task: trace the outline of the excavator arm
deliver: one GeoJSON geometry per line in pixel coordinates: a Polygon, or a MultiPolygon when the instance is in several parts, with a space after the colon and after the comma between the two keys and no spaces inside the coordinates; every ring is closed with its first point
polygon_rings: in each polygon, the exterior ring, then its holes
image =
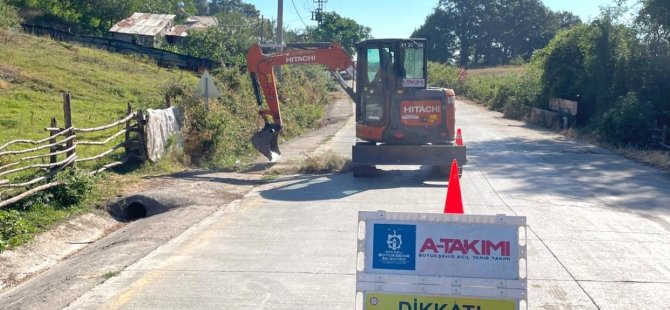
{"type": "Polygon", "coordinates": [[[254,147],[272,162],[281,154],[278,147],[278,137],[282,129],[282,122],[280,106],[273,69],[275,66],[299,64],[320,64],[325,66],[338,81],[352,99],[356,101],[355,94],[352,89],[347,85],[339,74],[339,71],[354,65],[352,59],[338,43],[318,44],[311,44],[294,45],[282,52],[274,54],[263,54],[260,45],[254,43],[247,53],[247,69],[250,74],[254,93],[259,109],[258,113],[263,118],[265,126],[254,135],[251,140],[254,147]],[[267,106],[262,105],[264,96],[267,106]]]}

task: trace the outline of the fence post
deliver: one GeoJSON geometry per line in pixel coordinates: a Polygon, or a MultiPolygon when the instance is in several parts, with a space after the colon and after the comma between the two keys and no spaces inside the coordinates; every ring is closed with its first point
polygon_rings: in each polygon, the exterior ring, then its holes
{"type": "MultiPolygon", "coordinates": [[[[63,109],[64,113],[65,129],[69,131],[65,135],[66,138],[74,135],[73,129],[69,129],[72,127],[71,103],[71,94],[68,92],[63,93],[64,102],[63,109]]],[[[66,144],[66,150],[74,146],[74,139],[67,141],[66,144]]],[[[66,153],[68,157],[75,153],[75,149],[66,153]]],[[[73,161],[73,166],[75,165],[73,161]]]]}
{"type": "MultiPolygon", "coordinates": [[[[51,123],[50,128],[57,128],[56,129],[49,131],[49,136],[53,136],[61,131],[57,129],[58,128],[57,121],[55,117],[51,117],[51,123]]],[[[57,162],[57,155],[51,155],[50,158],[50,164],[53,164],[57,162]]],[[[57,145],[55,145],[50,148],[50,152],[53,153],[57,151],[59,149],[57,145]]],[[[57,142],[57,141],[56,137],[52,137],[49,141],[50,144],[53,144],[57,142]]]]}
{"type": "Polygon", "coordinates": [[[141,159],[143,162],[146,158],[146,153],[147,153],[146,149],[147,145],[145,139],[145,133],[144,114],[142,110],[138,110],[137,114],[138,144],[138,155],[141,159]]]}
{"type": "MultiPolygon", "coordinates": [[[[131,124],[131,120],[128,120],[125,124],[125,131],[126,129],[124,143],[125,155],[126,157],[130,156],[131,152],[131,143],[130,138],[131,124]]],[[[130,103],[130,101],[127,106],[127,114],[125,115],[129,115],[132,111],[132,107],[130,103]]]]}

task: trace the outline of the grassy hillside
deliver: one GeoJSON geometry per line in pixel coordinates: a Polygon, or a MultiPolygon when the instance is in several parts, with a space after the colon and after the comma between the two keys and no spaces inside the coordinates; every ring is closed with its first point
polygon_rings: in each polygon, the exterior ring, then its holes
{"type": "MultiPolygon", "coordinates": [[[[27,198],[12,206],[0,209],[0,251],[25,243],[35,234],[72,215],[91,211],[102,202],[115,195],[119,188],[136,182],[144,175],[163,173],[179,168],[176,161],[214,168],[243,168],[257,156],[248,140],[261,124],[248,74],[234,67],[217,69],[212,74],[222,96],[210,102],[209,110],[205,109],[201,99],[191,95],[199,78],[193,73],[154,66],[149,60],[131,56],[125,56],[22,34],[10,34],[0,31],[0,144],[19,138],[39,139],[48,136],[44,130],[50,123],[50,117],[56,117],[63,126],[62,91],[72,92],[73,124],[77,127],[96,127],[117,119],[124,114],[128,101],[136,108],[160,107],[166,93],[175,98],[173,103],[183,107],[186,113],[184,154],[174,152],[169,155],[171,159],[155,165],[148,164],[123,175],[104,174],[93,179],[64,173],[58,176],[68,180],[66,184],[27,198]],[[77,198],[75,203],[69,197],[77,198]]],[[[286,68],[277,84],[285,124],[282,141],[318,127],[328,101],[328,90],[333,83],[318,66],[296,66],[286,68]]],[[[78,155],[87,156],[97,154],[120,141],[115,141],[96,150],[92,148],[78,149],[78,155]]],[[[79,163],[78,168],[92,168],[101,162],[79,163]]],[[[77,139],[96,140],[91,134],[79,134],[77,139]]],[[[26,180],[34,170],[27,170],[25,175],[18,174],[15,178],[26,180]]],[[[119,128],[112,128],[98,135],[108,137],[119,128]]],[[[9,197],[14,193],[0,190],[0,200],[9,197]]],[[[12,161],[7,158],[0,158],[0,166],[12,161]]]]}
{"type": "Polygon", "coordinates": [[[175,83],[195,86],[197,79],[195,75],[184,71],[161,68],[144,59],[133,56],[125,56],[55,41],[50,39],[21,34],[0,33],[0,143],[17,138],[42,138],[46,136],[43,128],[48,126],[51,117],[56,117],[61,125],[63,121],[62,104],[62,92],[67,91],[72,93],[73,124],[78,127],[85,127],[101,125],[116,119],[124,113],[127,103],[132,103],[134,107],[160,106],[166,89],[170,84],[175,83]]]}
{"type": "MultiPolygon", "coordinates": [[[[117,119],[124,114],[128,101],[136,108],[161,106],[167,87],[176,84],[195,86],[198,77],[188,72],[161,68],[144,59],[105,52],[80,46],[57,42],[49,39],[15,33],[11,34],[0,31],[0,145],[15,139],[41,139],[48,135],[43,129],[50,125],[51,116],[56,118],[63,127],[62,92],[67,91],[72,93],[73,124],[78,127],[96,127],[117,119]]],[[[11,207],[0,209],[0,250],[26,242],[36,233],[47,229],[51,225],[75,214],[91,211],[95,205],[114,195],[121,185],[132,183],[137,177],[127,175],[123,177],[110,177],[97,178],[95,182],[83,179],[86,183],[76,182],[70,187],[58,187],[26,199],[11,207]],[[61,194],[70,190],[76,190],[86,188],[89,193],[81,193],[85,197],[77,203],[61,201],[61,194]]],[[[81,149],[82,156],[90,156],[114,145],[118,141],[102,147],[81,149]]],[[[29,170],[22,174],[10,175],[10,179],[29,179],[34,170],[29,170]]],[[[0,188],[0,198],[5,199],[13,193],[0,188]]],[[[101,134],[108,136],[119,128],[113,128],[101,134]]],[[[153,167],[147,167],[138,171],[141,175],[153,167]]],[[[0,158],[0,166],[4,163],[12,158],[0,158]]],[[[96,139],[90,133],[85,138],[96,139]]],[[[95,166],[101,163],[89,163],[95,166]]],[[[9,149],[22,148],[13,146],[9,149]]]]}

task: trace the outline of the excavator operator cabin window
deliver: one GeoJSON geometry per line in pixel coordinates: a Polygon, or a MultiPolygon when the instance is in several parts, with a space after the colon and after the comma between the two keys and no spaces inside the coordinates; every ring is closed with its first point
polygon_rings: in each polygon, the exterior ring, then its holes
{"type": "Polygon", "coordinates": [[[367,80],[368,82],[373,81],[380,67],[380,51],[377,49],[368,49],[367,52],[367,80]]]}
{"type": "Polygon", "coordinates": [[[424,53],[424,48],[406,48],[405,53],[404,70],[406,75],[405,78],[410,79],[423,79],[424,77],[423,67],[424,53]]]}

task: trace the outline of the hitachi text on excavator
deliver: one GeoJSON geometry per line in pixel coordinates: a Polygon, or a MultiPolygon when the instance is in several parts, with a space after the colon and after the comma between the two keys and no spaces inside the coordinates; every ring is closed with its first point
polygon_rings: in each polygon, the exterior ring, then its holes
{"type": "Polygon", "coordinates": [[[263,54],[260,46],[255,43],[247,52],[247,68],[250,74],[255,97],[259,107],[259,113],[266,125],[252,137],[252,145],[271,161],[279,156],[278,138],[283,126],[273,70],[275,66],[298,64],[322,64],[331,73],[355,104],[356,140],[352,147],[352,161],[354,176],[369,176],[375,173],[377,165],[427,165],[448,167],[455,158],[459,164],[459,169],[466,164],[466,146],[454,144],[455,130],[455,93],[450,89],[428,87],[427,74],[426,39],[373,39],[356,43],[356,63],[338,43],[314,43],[287,45],[281,53],[263,54]],[[339,72],[352,67],[356,70],[352,87],[343,79],[339,72]]]}

